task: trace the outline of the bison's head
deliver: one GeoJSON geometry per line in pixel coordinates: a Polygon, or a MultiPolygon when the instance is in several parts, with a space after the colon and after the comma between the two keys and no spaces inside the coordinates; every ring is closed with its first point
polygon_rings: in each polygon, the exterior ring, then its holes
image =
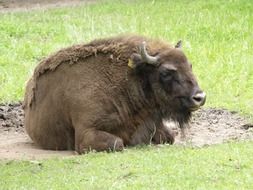
{"type": "Polygon", "coordinates": [[[182,123],[187,122],[190,117],[190,113],[200,108],[200,106],[204,105],[206,98],[205,94],[199,87],[195,77],[192,71],[192,66],[181,49],[181,41],[173,48],[167,49],[157,52],[155,56],[152,56],[147,53],[146,47],[146,43],[144,41],[140,46],[139,53],[133,54],[131,58],[132,62],[135,67],[135,72],[141,79],[146,96],[155,97],[155,102],[160,108],[165,117],[169,117],[182,123]]]}

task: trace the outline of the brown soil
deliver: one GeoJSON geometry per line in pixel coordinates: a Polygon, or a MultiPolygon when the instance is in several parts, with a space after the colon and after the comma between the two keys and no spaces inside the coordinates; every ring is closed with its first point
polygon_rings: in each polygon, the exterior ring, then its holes
{"type": "MultiPolygon", "coordinates": [[[[253,140],[253,125],[249,124],[246,119],[241,117],[237,113],[228,111],[223,109],[202,109],[194,113],[191,123],[185,138],[183,138],[179,135],[177,136],[175,144],[180,145],[195,146],[202,147],[200,146],[222,143],[233,140],[253,140]]],[[[43,150],[32,142],[25,132],[23,124],[24,116],[22,108],[20,103],[13,104],[0,104],[0,159],[39,159],[58,156],[67,156],[77,154],[73,151],[53,151],[43,150]]],[[[173,122],[167,122],[167,125],[175,130],[178,130],[173,122]]]]}
{"type": "Polygon", "coordinates": [[[39,147],[34,144],[25,132],[24,125],[23,126],[24,118],[24,113],[22,108],[21,103],[16,103],[12,104],[0,104],[0,159],[40,159],[55,156],[75,155],[75,151],[55,151],[43,150],[39,147]]]}
{"type": "Polygon", "coordinates": [[[98,1],[96,0],[0,0],[0,14],[1,12],[20,11],[24,11],[34,9],[41,9],[41,8],[45,9],[58,7],[69,6],[77,6],[81,4],[88,3],[92,3],[98,1]]]}

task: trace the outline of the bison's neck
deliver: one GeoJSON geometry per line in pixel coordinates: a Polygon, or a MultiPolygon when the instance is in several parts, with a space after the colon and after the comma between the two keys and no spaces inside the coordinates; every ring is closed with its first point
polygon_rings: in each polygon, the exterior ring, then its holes
{"type": "Polygon", "coordinates": [[[129,109],[131,112],[130,114],[143,120],[144,120],[153,116],[155,112],[156,113],[159,112],[159,106],[156,104],[153,92],[152,92],[150,87],[148,85],[144,85],[142,81],[135,78],[131,79],[133,81],[128,81],[127,89],[128,105],[129,109]]]}

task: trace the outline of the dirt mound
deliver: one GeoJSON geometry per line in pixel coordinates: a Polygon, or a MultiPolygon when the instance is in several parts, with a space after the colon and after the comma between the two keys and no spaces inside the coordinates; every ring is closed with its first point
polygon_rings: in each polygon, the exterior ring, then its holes
{"type": "MultiPolygon", "coordinates": [[[[179,134],[176,139],[176,144],[181,145],[194,146],[202,147],[200,146],[222,143],[233,140],[253,140],[253,125],[249,124],[247,120],[238,115],[236,112],[232,112],[222,109],[216,109],[208,108],[206,109],[202,109],[194,113],[189,129],[187,129],[186,137],[182,138],[179,134]]],[[[75,155],[75,151],[52,151],[42,150],[33,143],[25,133],[23,122],[24,122],[24,114],[22,108],[21,103],[16,103],[12,104],[0,104],[0,159],[38,159],[58,156],[75,155]]],[[[179,131],[174,122],[166,122],[168,126],[178,131],[179,131]]]]}

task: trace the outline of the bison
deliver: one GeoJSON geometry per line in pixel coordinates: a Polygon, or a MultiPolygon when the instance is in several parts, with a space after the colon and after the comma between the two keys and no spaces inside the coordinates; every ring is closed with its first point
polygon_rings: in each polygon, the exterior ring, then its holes
{"type": "Polygon", "coordinates": [[[175,134],[163,125],[163,120],[169,119],[177,122],[181,128],[187,124],[191,116],[191,112],[196,110],[205,103],[205,93],[201,91],[192,72],[192,66],[181,49],[181,41],[176,46],[172,46],[161,40],[156,40],[136,35],[124,35],[105,39],[95,40],[87,44],[77,45],[63,49],[41,61],[35,69],[33,76],[27,83],[24,101],[25,121],[26,131],[33,141],[45,149],[58,150],[74,150],[81,154],[90,150],[103,151],[120,151],[126,146],[132,146],[140,144],[148,144],[173,143],[175,134]]]}

